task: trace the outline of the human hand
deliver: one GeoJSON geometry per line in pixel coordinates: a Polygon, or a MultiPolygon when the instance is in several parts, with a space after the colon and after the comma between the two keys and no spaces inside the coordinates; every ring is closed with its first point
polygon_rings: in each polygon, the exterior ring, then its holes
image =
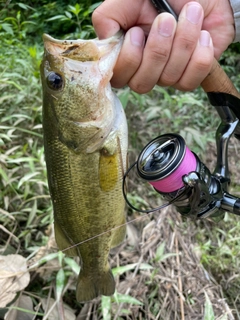
{"type": "Polygon", "coordinates": [[[113,86],[118,88],[128,84],[131,89],[139,93],[145,93],[151,90],[155,84],[163,86],[172,86],[180,90],[188,91],[197,88],[210,71],[214,56],[218,59],[222,53],[234,39],[234,23],[232,10],[228,0],[199,0],[199,2],[184,0],[175,1],[169,0],[170,4],[179,16],[178,23],[168,12],[158,15],[150,0],[106,0],[94,12],[92,18],[93,24],[100,39],[109,37],[115,33],[121,28],[126,31],[124,43],[114,70],[114,74],[111,82],[113,86]]]}

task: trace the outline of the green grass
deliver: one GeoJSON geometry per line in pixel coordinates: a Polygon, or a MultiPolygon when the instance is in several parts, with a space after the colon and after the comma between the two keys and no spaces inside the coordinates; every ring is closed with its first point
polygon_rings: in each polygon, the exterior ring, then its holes
{"type": "MultiPolygon", "coordinates": [[[[31,32],[33,25],[22,20],[28,9],[23,7],[23,13],[16,18],[20,21],[17,29],[16,20],[3,18],[0,31],[0,119],[0,255],[18,254],[25,258],[32,276],[29,285],[23,291],[24,295],[30,297],[36,311],[32,311],[38,320],[46,317],[45,299],[54,299],[57,312],[62,308],[71,314],[76,310],[84,312],[84,307],[75,302],[75,286],[79,267],[78,260],[67,257],[56,249],[52,235],[52,208],[48,189],[42,137],[41,88],[39,69],[43,48],[40,40],[36,41],[31,32]],[[26,38],[29,31],[30,38],[26,38]]],[[[170,89],[156,87],[153,91],[145,95],[139,95],[126,88],[119,90],[118,93],[128,115],[130,144],[130,161],[134,160],[145,144],[158,135],[169,132],[180,133],[185,139],[189,147],[204,158],[209,143],[213,141],[218,122],[214,108],[209,105],[205,94],[199,89],[189,93],[183,93],[170,89]]],[[[195,250],[205,268],[214,276],[229,304],[234,310],[236,319],[240,319],[238,312],[240,305],[239,291],[240,287],[239,267],[240,237],[240,219],[227,213],[223,221],[216,224],[205,221],[194,223],[184,221],[179,225],[184,235],[190,224],[194,235],[192,239],[195,250]]],[[[143,306],[149,305],[149,312],[156,317],[161,307],[159,300],[159,272],[167,266],[167,262],[176,257],[176,253],[168,249],[165,240],[155,245],[152,256],[141,256],[143,260],[139,264],[135,261],[130,262],[126,257],[135,251],[134,245],[127,245],[118,263],[113,259],[114,272],[119,288],[126,278],[137,277],[144,282],[144,290],[148,290],[148,295],[134,296],[130,290],[115,293],[114,297],[104,297],[88,309],[100,319],[109,320],[118,314],[117,319],[128,319],[134,310],[141,311],[142,319],[148,319],[143,312],[143,306]],[[139,277],[144,273],[144,281],[139,277]]],[[[234,67],[238,59],[238,48],[234,46],[232,50],[226,54],[222,62],[227,65],[226,69],[238,87],[240,83],[239,71],[234,67]]],[[[130,198],[137,205],[146,207],[146,199],[158,203],[160,197],[151,191],[139,195],[130,188],[130,198]]],[[[83,36],[89,36],[93,31],[79,21],[81,14],[70,7],[68,12],[74,15],[78,23],[74,32],[67,35],[85,32],[83,36]]],[[[214,319],[214,311],[206,293],[204,319],[214,319]]],[[[62,17],[55,18],[58,23],[68,23],[69,13],[62,13],[62,17]]],[[[129,217],[134,218],[139,216],[129,209],[129,217]]],[[[194,298],[189,295],[187,303],[194,305],[194,298]]],[[[175,223],[169,216],[169,224],[174,229],[175,223]]],[[[239,192],[238,182],[232,192],[239,192]]],[[[145,225],[139,227],[138,233],[145,225]]],[[[20,310],[21,306],[14,306],[20,310]]],[[[134,260],[137,255],[132,255],[134,260]]]]}

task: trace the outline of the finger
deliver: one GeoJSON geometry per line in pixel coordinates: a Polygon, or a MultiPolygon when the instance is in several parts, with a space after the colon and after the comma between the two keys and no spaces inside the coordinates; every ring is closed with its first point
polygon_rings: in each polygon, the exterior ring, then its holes
{"type": "Polygon", "coordinates": [[[143,56],[141,64],[136,72],[128,83],[131,89],[139,93],[145,93],[151,90],[157,82],[169,58],[170,54],[177,23],[173,16],[167,13],[163,13],[158,15],[154,21],[151,29],[144,49],[143,56]]]}
{"type": "Polygon", "coordinates": [[[120,0],[106,0],[92,13],[92,22],[95,30],[99,38],[101,39],[109,37],[113,35],[121,28],[124,30],[128,30],[130,28],[134,26],[140,26],[147,34],[150,29],[151,24],[155,17],[156,17],[157,13],[154,7],[151,3],[151,1],[141,0],[120,0]]]}
{"type": "Polygon", "coordinates": [[[214,50],[212,40],[209,32],[204,30],[201,32],[197,47],[196,48],[186,69],[183,75],[179,81],[174,87],[177,89],[184,91],[189,91],[193,90],[199,86],[202,81],[206,78],[210,71],[213,63],[214,55],[214,50]]]}
{"type": "Polygon", "coordinates": [[[178,82],[182,75],[191,58],[191,56],[195,49],[196,48],[202,25],[204,15],[202,7],[196,2],[190,2],[184,6],[180,14],[170,57],[166,66],[162,74],[159,79],[158,84],[164,86],[171,86],[178,82]]]}
{"type": "MultiPolygon", "coordinates": [[[[115,20],[111,18],[105,16],[103,12],[99,9],[97,9],[93,12],[92,17],[92,23],[97,35],[99,39],[105,39],[110,37],[117,33],[120,29],[121,27],[119,23],[115,20]]],[[[105,3],[101,4],[104,5],[104,4],[105,3]]]]}
{"type": "Polygon", "coordinates": [[[141,62],[142,58],[145,40],[145,36],[143,30],[138,27],[133,27],[126,33],[122,48],[120,53],[116,64],[114,68],[114,75],[111,81],[112,86],[116,88],[120,88],[127,84],[132,77],[136,72],[141,62]]]}

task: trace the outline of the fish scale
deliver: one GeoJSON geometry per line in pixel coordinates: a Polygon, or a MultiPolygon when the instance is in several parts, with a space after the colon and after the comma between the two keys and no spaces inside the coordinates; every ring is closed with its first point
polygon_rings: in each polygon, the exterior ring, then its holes
{"type": "Polygon", "coordinates": [[[81,268],[78,279],[76,296],[79,302],[92,300],[100,295],[113,295],[115,288],[115,284],[108,260],[110,249],[121,243],[125,236],[125,226],[121,226],[125,221],[125,203],[122,193],[122,183],[123,175],[126,170],[128,141],[127,124],[124,112],[119,100],[111,89],[110,80],[114,66],[122,44],[123,35],[119,33],[113,37],[105,40],[85,40],[61,41],[44,34],[44,43],[45,49],[41,69],[43,93],[43,124],[45,156],[47,168],[49,189],[53,204],[55,237],[58,247],[70,256],[80,256],[81,268]]]}

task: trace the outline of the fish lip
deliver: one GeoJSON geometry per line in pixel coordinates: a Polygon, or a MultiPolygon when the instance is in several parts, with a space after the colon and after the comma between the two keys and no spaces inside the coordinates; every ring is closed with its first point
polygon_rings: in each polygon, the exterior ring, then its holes
{"type": "Polygon", "coordinates": [[[98,46],[111,43],[111,42],[115,42],[121,39],[122,36],[123,38],[124,32],[124,31],[120,29],[117,33],[110,37],[105,39],[100,40],[97,38],[90,40],[86,39],[68,40],[60,40],[53,37],[48,34],[44,33],[42,37],[44,42],[46,42],[48,41],[54,44],[63,45],[68,45],[79,44],[87,41],[91,41],[95,42],[98,46]]]}
{"type": "Polygon", "coordinates": [[[97,38],[90,40],[86,40],[81,39],[75,40],[59,40],[54,38],[47,34],[43,34],[44,47],[47,53],[54,56],[61,56],[69,59],[76,60],[84,62],[89,61],[97,61],[107,55],[112,52],[114,47],[116,47],[120,50],[123,40],[123,33],[122,29],[116,33],[116,34],[109,38],[101,40],[97,38]]]}

